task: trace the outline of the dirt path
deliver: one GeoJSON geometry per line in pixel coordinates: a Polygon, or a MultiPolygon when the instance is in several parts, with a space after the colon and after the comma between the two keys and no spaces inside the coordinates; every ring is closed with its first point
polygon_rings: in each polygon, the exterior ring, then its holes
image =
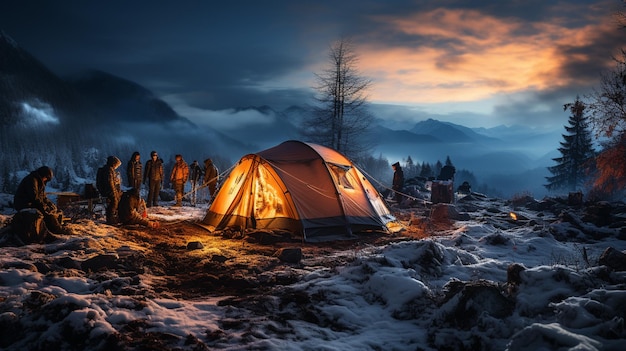
{"type": "Polygon", "coordinates": [[[141,265],[143,270],[161,278],[161,286],[154,287],[156,292],[163,292],[174,298],[191,299],[207,296],[245,296],[258,294],[277,285],[291,284],[299,278],[295,270],[292,276],[284,274],[286,265],[295,268],[302,268],[307,262],[333,266],[344,263],[354,258],[354,253],[363,248],[380,245],[391,242],[410,239],[412,235],[393,235],[378,233],[360,237],[356,240],[347,240],[318,243],[307,243],[290,238],[287,234],[268,231],[248,231],[243,237],[241,233],[221,232],[212,233],[194,223],[186,221],[164,223],[159,229],[136,228],[123,230],[125,239],[139,244],[148,249],[141,265]],[[302,252],[302,261],[298,263],[288,263],[282,261],[275,255],[280,248],[299,248],[302,252]]]}

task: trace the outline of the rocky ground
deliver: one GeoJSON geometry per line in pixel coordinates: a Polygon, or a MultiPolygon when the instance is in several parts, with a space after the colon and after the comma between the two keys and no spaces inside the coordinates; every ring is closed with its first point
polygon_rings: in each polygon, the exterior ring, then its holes
{"type": "MultiPolygon", "coordinates": [[[[7,247],[2,258],[2,269],[20,268],[40,273],[50,278],[74,276],[94,281],[92,292],[109,296],[128,296],[138,309],[143,309],[145,299],[197,300],[219,298],[219,305],[247,311],[258,318],[270,319],[283,326],[287,320],[301,320],[317,325],[325,325],[334,330],[342,326],[332,321],[324,320],[310,308],[320,296],[304,293],[288,287],[318,266],[332,271],[337,267],[348,265],[370,249],[404,241],[451,235],[457,221],[471,220],[514,234],[516,228],[527,228],[527,232],[543,233],[550,223],[567,223],[566,230],[549,229],[550,234],[558,241],[589,242],[616,233],[622,240],[626,239],[626,206],[620,203],[571,204],[565,199],[547,199],[540,201],[529,198],[520,198],[510,201],[487,198],[476,193],[458,201],[455,205],[415,203],[407,207],[392,206],[392,211],[406,229],[397,233],[371,233],[352,240],[317,243],[305,243],[284,232],[274,231],[222,231],[211,233],[196,222],[189,220],[163,221],[158,230],[139,227],[109,227],[91,219],[77,219],[75,234],[39,248],[7,247]]],[[[25,303],[17,301],[22,297],[0,297],[0,347],[19,345],[23,326],[35,324],[38,318],[61,318],[73,309],[61,310],[48,302],[55,300],[55,295],[41,291],[31,291],[25,303]],[[17,322],[6,316],[17,307],[30,313],[28,317],[17,322]]],[[[148,331],[147,321],[136,320],[108,336],[106,341],[97,344],[105,349],[136,350],[170,350],[181,341],[165,332],[148,331]]],[[[217,320],[218,328],[208,328],[202,340],[190,335],[185,342],[186,349],[207,350],[224,341],[229,330],[244,330],[254,323],[254,316],[248,319],[239,317],[217,320]]],[[[437,249],[432,242],[424,247],[434,254],[422,256],[420,266],[427,267],[443,264],[442,257],[437,257],[437,249]]],[[[510,245],[509,236],[495,234],[482,237],[486,245],[510,245]]],[[[501,295],[497,284],[490,283],[485,286],[477,285],[480,290],[474,300],[483,300],[485,294],[501,295]]],[[[84,349],[86,339],[77,334],[63,342],[75,349],[84,349]]],[[[467,284],[452,288],[452,294],[471,290],[467,284]]],[[[51,349],[58,345],[38,344],[35,350],[51,349]]],[[[512,309],[505,298],[498,310],[512,309]]],[[[455,236],[459,242],[469,240],[464,236],[455,236]]],[[[619,258],[614,269],[623,270],[619,258]]],[[[448,300],[442,296],[440,304],[448,300]]],[[[281,330],[271,330],[279,335],[281,330]]]]}

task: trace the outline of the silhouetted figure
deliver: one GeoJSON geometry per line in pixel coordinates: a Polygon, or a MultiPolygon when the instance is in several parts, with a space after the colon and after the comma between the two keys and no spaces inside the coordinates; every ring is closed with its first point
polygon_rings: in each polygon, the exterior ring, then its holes
{"type": "Polygon", "coordinates": [[[134,188],[140,189],[142,181],[142,164],[140,160],[140,153],[136,151],[132,155],[130,159],[127,164],[126,173],[129,187],[134,188]]]}
{"type": "Polygon", "coordinates": [[[219,172],[217,168],[214,164],[211,158],[207,158],[204,162],[204,186],[208,187],[209,196],[206,202],[210,202],[215,195],[217,188],[217,184],[219,176],[219,172]]]}
{"type": "Polygon", "coordinates": [[[121,161],[116,156],[108,156],[106,165],[97,171],[99,172],[97,181],[98,189],[102,196],[106,198],[106,223],[113,225],[118,224],[119,220],[117,210],[118,212],[118,206],[122,191],[121,190],[121,178],[117,168],[121,165],[121,161]]]}
{"type": "Polygon", "coordinates": [[[399,205],[402,201],[403,197],[401,193],[403,189],[404,183],[404,178],[403,171],[398,161],[392,165],[394,171],[392,183],[392,188],[394,191],[394,198],[399,205]]]}
{"type": "Polygon", "coordinates": [[[156,151],[151,151],[151,159],[146,162],[145,169],[143,177],[143,183],[148,182],[148,194],[146,204],[147,207],[158,206],[158,200],[164,177],[163,166],[163,160],[159,158],[156,151]]]}
{"type": "Polygon", "coordinates": [[[202,167],[199,165],[197,160],[194,160],[190,167],[190,179],[192,187],[192,197],[191,201],[194,206],[196,205],[196,192],[198,191],[198,187],[202,184],[202,180],[203,172],[202,167]]]}
{"type": "Polygon", "coordinates": [[[18,187],[14,196],[14,208],[18,211],[29,208],[33,208],[40,212],[43,216],[44,223],[49,231],[56,234],[70,234],[68,229],[62,225],[63,213],[58,209],[54,203],[47,198],[45,191],[46,184],[53,178],[53,172],[48,166],[42,166],[29,174],[23,178],[18,187]]]}

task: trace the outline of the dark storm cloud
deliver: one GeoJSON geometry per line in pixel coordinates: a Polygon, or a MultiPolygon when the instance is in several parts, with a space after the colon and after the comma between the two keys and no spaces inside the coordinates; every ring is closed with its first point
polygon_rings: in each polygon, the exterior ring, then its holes
{"type": "Polygon", "coordinates": [[[245,96],[252,94],[248,87],[307,65],[310,49],[306,41],[295,28],[298,20],[289,15],[289,11],[303,11],[285,3],[271,2],[259,6],[257,2],[242,2],[219,3],[202,1],[180,2],[111,1],[101,2],[67,1],[59,3],[44,1],[26,1],[6,7],[2,17],[3,29],[21,45],[58,73],[63,74],[86,68],[96,68],[133,80],[165,94],[202,90],[211,90],[218,95],[223,91],[229,94],[216,99],[220,101],[233,101],[242,88],[240,104],[246,105],[245,96]]]}
{"type": "Polygon", "coordinates": [[[385,77],[375,77],[380,87],[375,95],[382,104],[391,96],[406,96],[405,102],[416,98],[417,105],[436,100],[434,89],[449,107],[456,99],[491,99],[491,111],[485,116],[511,122],[522,116],[530,103],[545,107],[534,120],[541,123],[544,111],[552,111],[590,88],[610,60],[611,52],[624,43],[623,34],[612,24],[597,21],[608,21],[607,13],[623,8],[622,1],[546,1],[542,0],[510,1],[377,1],[371,0],[330,1],[236,1],[224,2],[202,1],[43,1],[23,0],[3,3],[0,9],[0,28],[57,73],[68,74],[78,70],[94,68],[137,82],[169,101],[177,101],[184,107],[213,110],[265,105],[279,109],[294,104],[302,105],[310,101],[312,80],[315,72],[325,60],[330,43],[341,37],[350,37],[363,51],[363,68],[370,72],[384,72],[385,77]],[[508,58],[496,50],[506,46],[514,51],[519,42],[527,52],[535,38],[543,41],[536,56],[543,54],[549,66],[537,68],[526,77],[511,79],[507,61],[524,60],[524,56],[508,58]],[[495,100],[508,94],[515,94],[506,104],[495,100]],[[473,93],[484,89],[485,95],[460,96],[465,92],[473,93]],[[466,77],[464,73],[482,71],[484,76],[466,77]],[[572,39],[565,41],[559,33],[569,30],[572,39]]]}

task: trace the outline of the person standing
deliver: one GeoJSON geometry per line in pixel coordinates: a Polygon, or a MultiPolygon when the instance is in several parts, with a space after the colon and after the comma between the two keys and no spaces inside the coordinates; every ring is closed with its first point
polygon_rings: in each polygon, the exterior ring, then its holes
{"type": "Polygon", "coordinates": [[[392,190],[394,191],[395,199],[398,204],[401,204],[403,198],[402,193],[404,182],[404,178],[403,171],[398,161],[392,165],[394,171],[392,183],[392,190]]]}
{"type": "Polygon", "coordinates": [[[121,190],[121,177],[117,169],[121,165],[121,161],[116,156],[108,156],[106,165],[102,167],[98,170],[98,177],[97,181],[98,189],[102,196],[106,197],[106,220],[107,224],[115,225],[119,223],[118,212],[118,206],[122,191],[121,190]]]}
{"type": "Polygon", "coordinates": [[[143,176],[143,181],[144,185],[148,180],[148,195],[147,200],[146,207],[158,206],[158,200],[164,177],[163,166],[163,160],[159,158],[156,151],[152,151],[150,155],[151,155],[151,159],[146,162],[144,175],[143,176]]]}
{"type": "Polygon", "coordinates": [[[18,187],[14,196],[14,208],[18,211],[28,208],[33,208],[39,211],[43,216],[44,222],[48,230],[54,234],[70,234],[69,230],[62,225],[63,214],[62,211],[58,210],[55,204],[46,197],[45,190],[46,185],[53,177],[53,172],[48,166],[43,166],[31,172],[23,178],[18,187]]]}
{"type": "Polygon", "coordinates": [[[219,175],[218,169],[214,164],[211,158],[207,158],[204,162],[204,186],[208,188],[209,196],[206,202],[210,202],[214,196],[217,188],[217,183],[219,175]]]}
{"type": "Polygon", "coordinates": [[[140,153],[136,151],[133,154],[127,164],[126,175],[127,173],[128,186],[132,188],[140,189],[142,181],[142,164],[140,160],[140,153]]]}
{"type": "Polygon", "coordinates": [[[196,192],[199,190],[198,187],[202,182],[203,171],[201,167],[199,165],[197,160],[194,160],[191,165],[190,168],[192,191],[192,205],[195,206],[196,204],[196,192]]]}
{"type": "Polygon", "coordinates": [[[184,193],[184,188],[187,181],[189,177],[189,167],[180,154],[175,155],[175,163],[171,172],[170,179],[172,186],[175,191],[176,197],[176,202],[174,206],[178,207],[182,206],[182,200],[184,193]]]}

